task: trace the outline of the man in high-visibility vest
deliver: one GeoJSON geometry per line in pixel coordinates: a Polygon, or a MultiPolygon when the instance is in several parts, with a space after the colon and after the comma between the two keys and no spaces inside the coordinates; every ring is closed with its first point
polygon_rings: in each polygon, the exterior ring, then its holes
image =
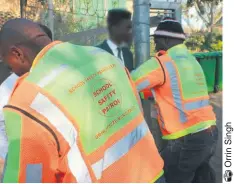
{"type": "Polygon", "coordinates": [[[43,32],[37,24],[25,19],[14,19],[4,24],[0,34],[0,46],[3,60],[8,63],[14,72],[21,77],[17,81],[10,98],[8,105],[4,107],[4,115],[9,145],[4,175],[3,182],[110,182],[161,182],[163,178],[163,162],[154,143],[153,138],[143,117],[139,104],[138,93],[132,80],[121,64],[111,55],[98,48],[92,47],[83,47],[69,43],[51,42],[47,35],[43,32]]]}
{"type": "Polygon", "coordinates": [[[136,84],[138,90],[141,91],[142,98],[146,98],[147,94],[152,94],[154,98],[157,111],[157,117],[164,139],[168,140],[168,144],[161,154],[165,163],[165,177],[167,182],[174,182],[176,183],[183,182],[187,183],[198,180],[212,182],[214,178],[205,178],[209,175],[208,173],[214,171],[209,166],[209,161],[215,149],[217,138],[216,118],[211,106],[209,103],[209,99],[205,77],[202,68],[183,43],[186,38],[180,23],[173,19],[165,18],[158,26],[154,34],[154,39],[158,53],[152,58],[144,63],[131,73],[132,77],[136,84]],[[201,168],[210,168],[205,173],[199,172],[201,168]]]}

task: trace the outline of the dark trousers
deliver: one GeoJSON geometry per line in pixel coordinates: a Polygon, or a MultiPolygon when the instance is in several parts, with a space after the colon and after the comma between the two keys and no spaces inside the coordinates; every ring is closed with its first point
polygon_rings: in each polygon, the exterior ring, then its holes
{"type": "Polygon", "coordinates": [[[162,176],[156,181],[153,183],[166,183],[164,175],[162,176]]]}
{"type": "Polygon", "coordinates": [[[215,182],[215,174],[209,163],[211,157],[214,154],[218,138],[218,131],[216,126],[209,127],[210,128],[197,133],[191,134],[175,140],[170,140],[167,145],[165,149],[161,153],[161,155],[164,160],[164,171],[166,182],[171,183],[198,183],[202,182],[211,183],[215,182]]]}

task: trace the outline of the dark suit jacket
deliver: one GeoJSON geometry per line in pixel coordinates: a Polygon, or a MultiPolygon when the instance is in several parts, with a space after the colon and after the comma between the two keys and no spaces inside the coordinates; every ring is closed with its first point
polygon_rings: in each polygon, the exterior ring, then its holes
{"type": "MultiPolygon", "coordinates": [[[[126,67],[130,72],[134,69],[133,62],[133,55],[131,51],[129,50],[131,49],[125,48],[122,49],[124,61],[126,67]]],[[[95,46],[104,50],[113,55],[114,55],[111,49],[107,43],[107,41],[106,39],[103,43],[97,46],[95,46]]]]}

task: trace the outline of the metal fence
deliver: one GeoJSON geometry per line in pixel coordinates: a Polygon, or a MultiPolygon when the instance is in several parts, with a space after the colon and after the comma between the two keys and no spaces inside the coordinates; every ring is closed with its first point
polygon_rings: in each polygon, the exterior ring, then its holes
{"type": "MultiPolygon", "coordinates": [[[[107,31],[102,27],[105,27],[105,18],[109,9],[116,8],[124,8],[127,0],[53,0],[53,12],[54,34],[55,39],[67,40],[75,42],[79,44],[88,45],[95,45],[107,37],[107,31]]],[[[49,16],[49,8],[47,3],[45,3],[45,0],[37,1],[39,0],[29,0],[25,9],[25,17],[32,20],[39,22],[48,26],[50,21],[49,16]]]]}
{"type": "MultiPolygon", "coordinates": [[[[53,24],[54,38],[66,41],[71,41],[78,44],[87,45],[96,45],[106,38],[107,38],[107,32],[104,28],[106,25],[106,20],[105,20],[108,10],[114,8],[126,8],[126,0],[53,0],[53,24]]],[[[49,16],[49,8],[47,0],[27,0],[27,5],[25,9],[25,17],[49,26],[51,20],[49,16]]],[[[151,27],[156,27],[161,19],[166,16],[173,16],[174,11],[170,10],[156,9],[154,8],[150,10],[150,21],[151,27]]],[[[151,46],[151,51],[153,50],[151,46]]],[[[153,43],[150,44],[153,45],[153,43]]]]}

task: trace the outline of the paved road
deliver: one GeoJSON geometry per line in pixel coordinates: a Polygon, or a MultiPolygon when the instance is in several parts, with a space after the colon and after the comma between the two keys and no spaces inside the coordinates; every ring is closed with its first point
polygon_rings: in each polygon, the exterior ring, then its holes
{"type": "MultiPolygon", "coordinates": [[[[217,183],[221,183],[222,181],[222,94],[220,91],[219,93],[213,94],[210,95],[210,102],[214,109],[214,111],[216,115],[217,120],[217,124],[219,131],[219,137],[216,152],[214,156],[213,156],[211,160],[211,164],[214,169],[216,173],[216,181],[217,183]]],[[[152,120],[150,116],[150,105],[149,107],[150,102],[148,101],[144,101],[143,104],[144,111],[145,113],[145,117],[150,129],[154,136],[155,140],[155,141],[159,150],[160,151],[161,151],[166,143],[166,141],[162,142],[161,138],[160,140],[161,134],[161,133],[159,130],[158,124],[155,121],[157,120],[152,120]]]]}

